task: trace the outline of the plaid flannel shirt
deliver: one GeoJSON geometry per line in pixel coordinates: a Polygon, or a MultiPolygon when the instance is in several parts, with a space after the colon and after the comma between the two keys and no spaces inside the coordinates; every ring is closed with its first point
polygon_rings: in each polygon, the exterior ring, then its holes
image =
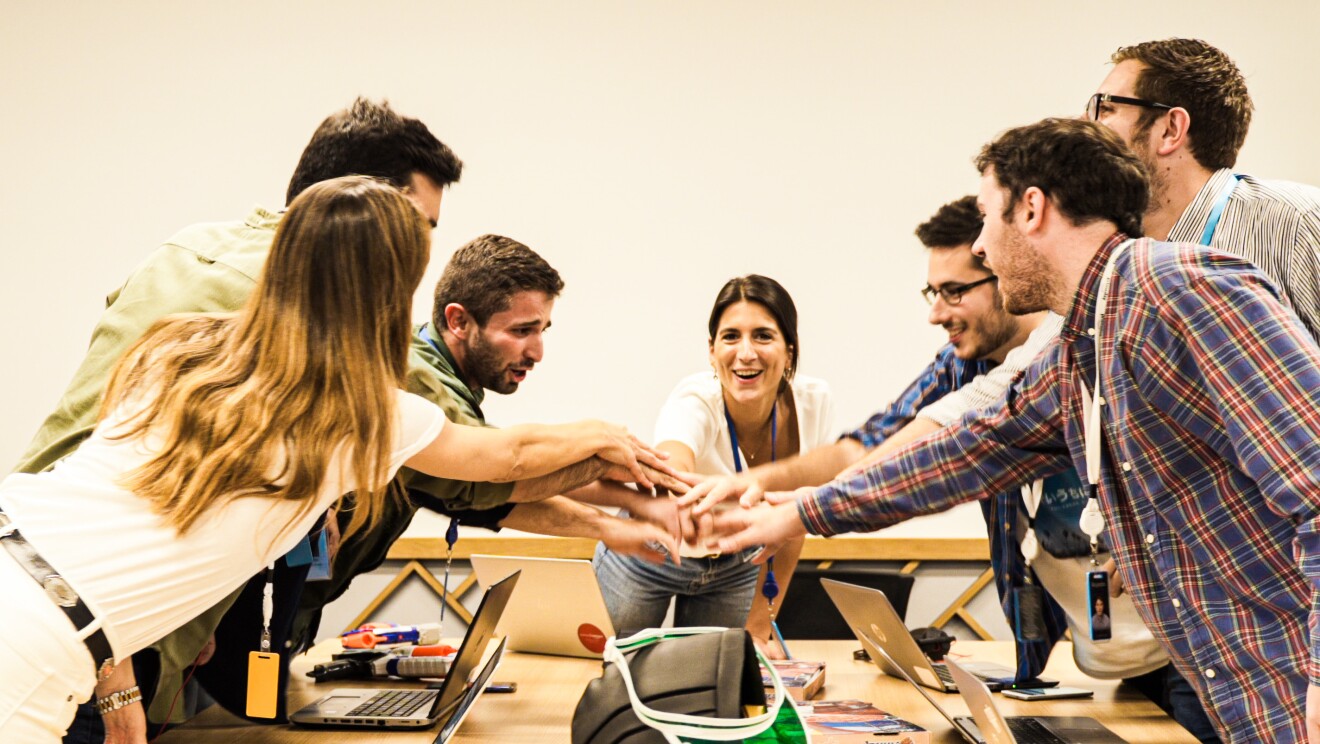
{"type": "MultiPolygon", "coordinates": [[[[1198,246],[1140,240],[1118,260],[1100,344],[1104,463],[1099,489],[1112,551],[1141,616],[1198,693],[1225,741],[1306,742],[1304,707],[1308,682],[1320,684],[1320,625],[1313,582],[1320,578],[1320,348],[1260,271],[1241,258],[1198,246]]],[[[811,532],[826,535],[853,530],[871,530],[1008,488],[1070,464],[1085,474],[1081,384],[1093,385],[1097,360],[1091,335],[1099,277],[1109,255],[1125,236],[1115,234],[1098,250],[1082,279],[1060,338],[1041,355],[998,407],[968,415],[956,425],[849,479],[834,481],[798,503],[800,516],[811,532]]]]}

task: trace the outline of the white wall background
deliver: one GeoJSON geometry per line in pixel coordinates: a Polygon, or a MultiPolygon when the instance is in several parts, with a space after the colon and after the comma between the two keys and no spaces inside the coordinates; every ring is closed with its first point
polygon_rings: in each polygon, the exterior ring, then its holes
{"type": "MultiPolygon", "coordinates": [[[[429,314],[429,290],[452,249],[484,231],[511,235],[543,253],[567,279],[545,360],[513,398],[491,397],[487,411],[494,423],[607,417],[648,436],[660,403],[679,377],[705,367],[705,318],[718,287],[731,276],[757,271],[780,279],[800,307],[804,371],[832,382],[841,427],[860,421],[904,386],[943,341],[916,290],[924,284],[924,256],[911,230],[944,202],[976,189],[973,154],[1000,130],[1050,115],[1074,115],[1107,72],[1107,56],[1119,45],[1174,35],[1204,37],[1231,53],[1248,76],[1258,113],[1239,167],[1257,175],[1320,183],[1317,143],[1320,4],[1298,0],[1249,6],[1226,1],[1069,3],[1008,2],[451,2],[166,2],[83,3],[0,0],[0,220],[5,271],[0,272],[1,463],[14,463],[75,370],[106,295],[164,238],[191,222],[240,218],[256,203],[278,206],[297,157],[318,121],[359,94],[389,98],[398,110],[423,119],[468,164],[462,182],[446,196],[430,273],[416,301],[417,318],[429,314]]],[[[984,534],[975,516],[935,530],[948,534],[984,534]]]]}

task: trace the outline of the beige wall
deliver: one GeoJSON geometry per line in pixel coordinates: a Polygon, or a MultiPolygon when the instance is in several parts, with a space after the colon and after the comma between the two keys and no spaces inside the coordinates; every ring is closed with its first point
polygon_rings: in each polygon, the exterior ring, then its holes
{"type": "MultiPolygon", "coordinates": [[[[514,398],[492,397],[487,410],[494,422],[600,417],[618,420],[649,437],[656,410],[677,378],[705,366],[704,318],[718,286],[732,275],[758,271],[781,279],[800,305],[804,372],[830,380],[836,392],[839,428],[859,421],[901,389],[941,343],[941,333],[925,324],[924,257],[911,232],[938,205],[976,188],[971,156],[999,130],[1051,114],[1074,115],[1105,73],[1108,54],[1121,44],[1174,35],[1203,36],[1233,54],[1248,76],[1259,109],[1240,167],[1258,175],[1320,183],[1314,123],[1320,119],[1314,76],[1320,65],[1320,5],[1308,2],[1262,4],[1246,10],[1239,3],[710,2],[135,2],[106,4],[4,0],[0,37],[0,158],[5,270],[0,275],[0,346],[5,352],[0,461],[14,463],[80,359],[104,298],[158,242],[191,221],[237,219],[255,202],[277,206],[300,149],[321,117],[360,94],[390,98],[400,111],[423,118],[468,164],[464,179],[446,198],[428,288],[452,249],[482,232],[508,233],[541,251],[568,279],[544,362],[514,398]]],[[[972,535],[981,528],[973,517],[939,529],[972,535]]],[[[415,306],[420,319],[430,310],[425,289],[415,306]]]]}

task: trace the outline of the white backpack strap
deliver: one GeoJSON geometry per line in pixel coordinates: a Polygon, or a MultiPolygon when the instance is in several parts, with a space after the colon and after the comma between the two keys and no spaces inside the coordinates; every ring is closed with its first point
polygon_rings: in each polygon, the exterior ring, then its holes
{"type": "Polygon", "coordinates": [[[756,649],[757,659],[769,670],[774,689],[774,702],[765,713],[747,718],[728,719],[673,713],[654,709],[645,704],[637,694],[625,652],[648,646],[667,638],[704,633],[721,633],[728,629],[717,627],[692,627],[688,628],[650,629],[623,639],[612,637],[608,640],[603,655],[603,661],[615,664],[619,671],[634,712],[643,723],[661,732],[669,744],[681,744],[678,736],[717,741],[738,741],[763,731],[773,725],[787,694],[776,671],[760,650],[756,649]]]}

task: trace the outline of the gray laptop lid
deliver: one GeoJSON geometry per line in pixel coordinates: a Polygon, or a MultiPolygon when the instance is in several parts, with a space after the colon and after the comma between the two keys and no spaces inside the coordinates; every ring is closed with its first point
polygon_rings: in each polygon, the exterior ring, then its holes
{"type": "MultiPolygon", "coordinates": [[[[1017,744],[1017,740],[1012,732],[1008,721],[997,708],[992,693],[985,684],[953,660],[947,660],[946,664],[955,680],[960,694],[971,712],[977,728],[987,744],[1017,744]]],[[[1034,717],[1028,717],[1068,744],[1120,744],[1125,741],[1093,719],[1080,717],[1034,717]]]]}
{"type": "Polygon", "coordinates": [[[515,572],[491,586],[484,595],[445,679],[437,700],[437,710],[442,711],[463,697],[469,676],[482,658],[520,578],[519,573],[515,572]]]}
{"type": "Polygon", "coordinates": [[[601,658],[607,638],[615,633],[591,563],[583,560],[483,555],[471,555],[471,564],[479,582],[483,587],[516,571],[522,575],[519,587],[505,611],[497,632],[508,637],[509,649],[515,651],[592,658],[601,658]]]}
{"type": "Polygon", "coordinates": [[[491,676],[501,663],[506,644],[508,638],[502,638],[494,652],[478,675],[466,689],[463,696],[433,741],[433,744],[443,744],[448,741],[461,725],[477,700],[485,690],[491,676]]]}
{"type": "Polygon", "coordinates": [[[883,592],[879,590],[829,579],[821,579],[822,585],[856,637],[865,645],[868,640],[884,648],[888,654],[882,657],[872,654],[872,658],[885,673],[895,677],[914,678],[921,684],[940,690],[947,689],[929,660],[921,650],[883,592]],[[893,660],[893,665],[885,661],[886,657],[893,660]],[[898,664],[902,666],[905,675],[897,668],[898,664]]]}
{"type": "MultiPolygon", "coordinates": [[[[943,665],[938,666],[927,658],[883,592],[879,590],[829,579],[821,579],[822,585],[856,637],[866,645],[865,636],[869,636],[870,641],[884,647],[892,664],[873,654],[872,659],[883,672],[894,677],[913,678],[922,685],[946,692],[955,692],[955,686],[940,675],[943,665]],[[907,674],[900,674],[899,664],[907,674]]],[[[971,662],[969,666],[974,674],[992,679],[1013,678],[1015,671],[1000,664],[988,662],[971,662]]]]}

